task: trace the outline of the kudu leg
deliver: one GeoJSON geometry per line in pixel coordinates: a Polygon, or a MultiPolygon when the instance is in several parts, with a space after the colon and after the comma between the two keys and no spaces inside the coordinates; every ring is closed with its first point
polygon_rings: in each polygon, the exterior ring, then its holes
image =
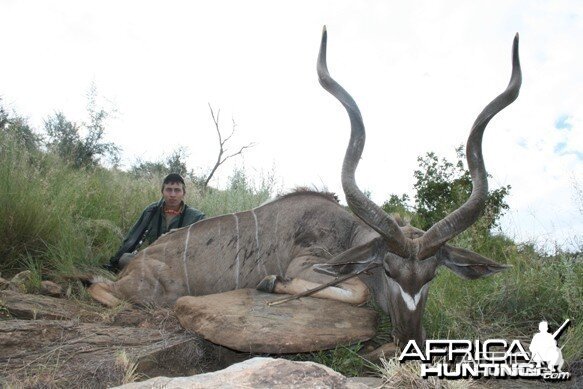
{"type": "MultiPolygon", "coordinates": [[[[265,277],[256,288],[259,290],[274,293],[296,295],[315,288],[335,280],[335,277],[314,272],[312,266],[315,264],[321,263],[322,259],[317,257],[303,256],[294,259],[289,265],[284,278],[278,276],[272,275],[265,277]]],[[[310,296],[314,297],[339,301],[357,305],[365,303],[370,296],[369,288],[357,277],[355,277],[318,291],[310,296]]]]}
{"type": "Polygon", "coordinates": [[[122,303],[122,301],[113,295],[108,284],[101,282],[92,284],[88,289],[90,296],[102,304],[108,307],[114,307],[122,303]]]}
{"type": "Polygon", "coordinates": [[[115,282],[97,282],[89,287],[88,292],[94,299],[107,306],[111,307],[119,305],[123,300],[137,305],[148,306],[171,306],[181,296],[190,294],[183,277],[177,276],[165,262],[154,259],[146,259],[142,256],[133,260],[124,268],[115,282]]]}

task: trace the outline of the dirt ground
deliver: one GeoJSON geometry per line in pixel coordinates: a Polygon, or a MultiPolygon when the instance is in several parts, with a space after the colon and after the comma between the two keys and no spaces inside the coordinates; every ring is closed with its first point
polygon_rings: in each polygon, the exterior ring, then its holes
{"type": "MultiPolygon", "coordinates": [[[[219,370],[252,357],[249,353],[240,353],[204,340],[195,334],[184,330],[171,309],[139,309],[128,305],[113,309],[107,309],[98,304],[70,299],[27,294],[5,290],[0,292],[0,388],[104,388],[160,376],[173,377],[186,376],[219,370]]],[[[583,388],[583,361],[569,364],[568,369],[572,376],[571,381],[560,383],[521,380],[473,380],[470,388],[583,388]]]]}
{"type": "Polygon", "coordinates": [[[0,387],[77,388],[104,388],[159,375],[172,377],[189,375],[218,370],[250,357],[213,344],[183,329],[170,309],[140,309],[128,306],[115,309],[106,309],[98,305],[67,299],[25,294],[9,291],[0,291],[0,387]]]}

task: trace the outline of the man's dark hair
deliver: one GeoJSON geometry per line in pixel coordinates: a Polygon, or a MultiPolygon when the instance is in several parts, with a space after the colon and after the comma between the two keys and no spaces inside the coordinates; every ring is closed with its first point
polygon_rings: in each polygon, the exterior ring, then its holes
{"type": "Polygon", "coordinates": [[[185,184],[184,180],[180,174],[175,173],[171,173],[166,176],[163,181],[162,187],[162,191],[164,190],[164,186],[168,184],[174,183],[178,183],[182,184],[183,190],[185,190],[185,184]]]}

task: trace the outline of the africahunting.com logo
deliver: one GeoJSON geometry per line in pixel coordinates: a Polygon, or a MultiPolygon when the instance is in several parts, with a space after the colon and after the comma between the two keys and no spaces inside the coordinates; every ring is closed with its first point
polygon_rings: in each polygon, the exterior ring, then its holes
{"type": "Polygon", "coordinates": [[[564,362],[561,349],[557,344],[559,338],[571,321],[567,320],[552,334],[548,332],[548,322],[542,321],[539,325],[539,332],[534,335],[527,351],[519,340],[489,339],[484,341],[456,340],[427,340],[423,352],[414,340],[410,340],[399,357],[400,362],[415,360],[421,361],[421,377],[425,378],[433,376],[440,378],[476,378],[480,377],[501,378],[525,378],[551,380],[566,380],[571,378],[570,372],[562,372],[564,362]]]}

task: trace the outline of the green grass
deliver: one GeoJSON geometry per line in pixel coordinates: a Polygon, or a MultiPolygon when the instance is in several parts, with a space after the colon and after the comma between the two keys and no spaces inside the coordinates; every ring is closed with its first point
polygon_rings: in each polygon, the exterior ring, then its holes
{"type": "MultiPolygon", "coordinates": [[[[123,237],[148,204],[159,200],[162,177],[147,179],[134,177],[125,172],[113,169],[74,169],[50,153],[31,153],[24,150],[5,133],[0,133],[0,222],[0,272],[5,278],[26,269],[41,273],[43,277],[64,278],[105,263],[117,250],[123,237]]],[[[211,189],[203,193],[191,183],[187,183],[186,203],[200,209],[209,217],[242,210],[257,206],[269,198],[271,187],[267,186],[271,181],[261,182],[257,188],[239,173],[236,177],[238,184],[225,191],[211,189]]]]}
{"type": "Polygon", "coordinates": [[[319,363],[329,367],[338,372],[348,377],[362,376],[372,371],[373,365],[358,354],[362,347],[360,344],[349,346],[339,346],[331,350],[327,350],[310,353],[298,354],[287,357],[293,360],[302,361],[309,361],[319,363]]]}
{"type": "Polygon", "coordinates": [[[543,320],[548,321],[551,329],[557,329],[568,317],[574,324],[560,340],[560,344],[568,343],[564,351],[564,357],[571,360],[580,359],[583,346],[583,338],[572,334],[581,333],[581,323],[583,319],[583,258],[564,253],[558,253],[552,256],[538,254],[530,247],[521,248],[514,245],[509,245],[503,248],[497,247],[494,251],[505,253],[501,258],[482,253],[513,267],[484,279],[471,281],[461,279],[446,269],[442,269],[432,284],[425,315],[425,327],[429,338],[485,339],[491,337],[518,338],[529,342],[533,334],[538,331],[538,323],[543,320]]]}

